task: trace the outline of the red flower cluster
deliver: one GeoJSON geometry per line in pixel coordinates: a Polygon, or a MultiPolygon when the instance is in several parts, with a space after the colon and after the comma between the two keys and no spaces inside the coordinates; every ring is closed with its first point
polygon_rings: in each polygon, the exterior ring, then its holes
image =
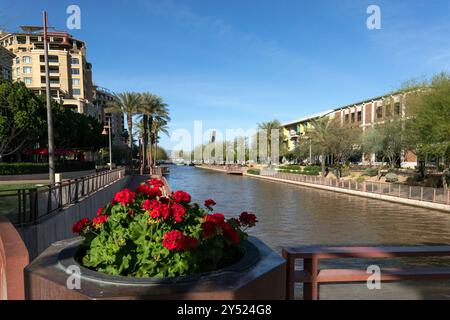
{"type": "Polygon", "coordinates": [[[162,203],[157,200],[153,199],[152,200],[146,199],[142,204],[142,209],[149,212],[150,216],[155,219],[162,217],[162,218],[166,219],[168,218],[170,213],[168,205],[162,203]]]}
{"type": "Polygon", "coordinates": [[[76,222],[72,227],[72,232],[75,233],[80,233],[89,223],[89,219],[87,218],[82,218],[82,219],[76,222]]]}
{"type": "Polygon", "coordinates": [[[256,222],[258,222],[255,215],[250,213],[244,212],[242,212],[239,218],[240,225],[243,226],[252,227],[256,225],[256,222]]]}
{"type": "Polygon", "coordinates": [[[170,210],[175,221],[176,222],[181,222],[183,217],[185,216],[186,211],[184,207],[181,205],[176,203],[174,204],[173,204],[170,210]]]}
{"type": "Polygon", "coordinates": [[[120,203],[124,205],[128,204],[134,201],[135,199],[135,193],[132,191],[128,189],[123,189],[115,194],[114,197],[113,202],[116,203],[120,203]]]}
{"type": "Polygon", "coordinates": [[[179,190],[181,191],[175,191],[172,195],[173,200],[178,203],[188,203],[191,201],[191,197],[187,192],[183,191],[179,190]]]}
{"type": "Polygon", "coordinates": [[[238,232],[234,229],[232,225],[225,221],[224,215],[220,213],[216,213],[205,216],[205,221],[202,225],[202,238],[208,238],[216,235],[219,230],[221,230],[223,235],[230,240],[232,244],[237,245],[240,243],[240,236],[238,232]]]}
{"type": "Polygon", "coordinates": [[[216,205],[216,202],[212,199],[207,199],[206,201],[205,199],[204,206],[207,208],[212,211],[213,210],[212,206],[216,205]]]}
{"type": "Polygon", "coordinates": [[[98,216],[94,218],[93,218],[92,222],[94,226],[99,226],[101,225],[107,220],[108,216],[109,215],[101,215],[99,216],[98,216]]]}
{"type": "Polygon", "coordinates": [[[168,232],[164,235],[163,242],[163,246],[167,248],[169,250],[184,250],[194,248],[198,245],[198,241],[196,238],[189,236],[185,236],[181,231],[175,230],[173,230],[168,232]]]}
{"type": "Polygon", "coordinates": [[[104,208],[102,207],[100,207],[97,211],[97,216],[101,216],[103,213],[104,208]]]}
{"type": "Polygon", "coordinates": [[[140,184],[135,190],[136,193],[139,194],[143,194],[149,197],[150,198],[155,198],[161,196],[162,196],[162,191],[158,188],[160,187],[149,187],[149,186],[145,184],[140,184]]]}
{"type": "Polygon", "coordinates": [[[154,187],[155,188],[161,188],[164,184],[162,180],[158,179],[155,179],[153,178],[148,181],[148,184],[154,187]]]}

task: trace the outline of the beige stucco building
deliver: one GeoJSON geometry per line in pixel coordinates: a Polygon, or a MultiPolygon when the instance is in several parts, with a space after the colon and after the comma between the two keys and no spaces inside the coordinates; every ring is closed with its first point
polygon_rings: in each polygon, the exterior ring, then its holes
{"type": "MultiPolygon", "coordinates": [[[[337,119],[342,126],[348,126],[357,127],[364,131],[368,128],[372,127],[394,117],[404,118],[406,115],[405,93],[394,93],[393,95],[381,96],[350,104],[334,108],[312,116],[305,117],[301,119],[285,123],[283,125],[285,141],[289,150],[294,150],[301,138],[307,137],[307,131],[314,129],[312,121],[321,117],[328,117],[337,119]]],[[[417,164],[417,157],[412,151],[405,151],[401,158],[401,167],[415,167],[417,164]]],[[[362,154],[361,164],[377,163],[375,154],[362,154]]]]}
{"type": "MultiPolygon", "coordinates": [[[[75,38],[66,32],[53,31],[48,33],[49,41],[49,71],[51,91],[51,96],[60,101],[66,106],[80,113],[98,117],[98,112],[93,103],[94,90],[92,80],[92,65],[86,60],[86,43],[75,38]]],[[[23,26],[24,33],[0,33],[0,44],[16,56],[12,60],[12,81],[23,81],[27,87],[38,93],[45,93],[45,69],[43,35],[41,31],[36,32],[23,26]]]]}
{"type": "Polygon", "coordinates": [[[12,52],[0,45],[0,78],[11,80],[12,80],[12,63],[15,56],[12,52]]]}

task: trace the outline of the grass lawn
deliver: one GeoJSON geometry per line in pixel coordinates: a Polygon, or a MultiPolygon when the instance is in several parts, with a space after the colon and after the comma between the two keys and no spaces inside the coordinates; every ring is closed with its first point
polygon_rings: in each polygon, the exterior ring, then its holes
{"type": "Polygon", "coordinates": [[[0,191],[11,190],[21,189],[25,189],[32,188],[36,186],[40,186],[42,184],[27,183],[29,184],[0,184],[0,191]]]}

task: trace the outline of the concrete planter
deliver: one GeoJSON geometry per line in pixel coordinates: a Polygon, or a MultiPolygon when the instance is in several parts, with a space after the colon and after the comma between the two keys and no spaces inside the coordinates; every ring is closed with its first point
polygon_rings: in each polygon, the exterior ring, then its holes
{"type": "Polygon", "coordinates": [[[78,264],[74,257],[79,247],[80,239],[71,239],[54,243],[29,265],[25,268],[26,299],[284,299],[286,278],[285,271],[285,260],[255,237],[249,237],[246,246],[246,252],[243,258],[236,263],[218,271],[190,276],[159,279],[153,278],[133,278],[121,276],[112,276],[90,270],[78,264]],[[68,289],[67,282],[69,275],[66,271],[74,266],[80,270],[80,289],[68,289]]]}

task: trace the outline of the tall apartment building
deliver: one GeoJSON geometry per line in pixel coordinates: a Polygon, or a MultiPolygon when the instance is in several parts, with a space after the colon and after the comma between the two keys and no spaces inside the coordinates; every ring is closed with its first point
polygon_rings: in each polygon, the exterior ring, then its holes
{"type": "Polygon", "coordinates": [[[98,111],[98,115],[97,119],[105,125],[108,125],[111,120],[112,133],[113,137],[113,144],[120,145],[126,144],[126,142],[123,138],[123,134],[125,130],[124,123],[124,118],[123,114],[119,113],[108,113],[104,111],[106,107],[109,102],[113,101],[114,97],[113,93],[109,90],[105,88],[98,86],[94,85],[94,104],[98,111]]]}
{"type": "Polygon", "coordinates": [[[11,80],[12,80],[12,62],[15,55],[11,52],[2,46],[0,44],[0,78],[11,80]]]}
{"type": "MultiPolygon", "coordinates": [[[[53,31],[48,33],[49,61],[49,71],[51,91],[51,96],[60,101],[66,106],[80,113],[98,117],[98,112],[93,104],[94,92],[92,80],[92,66],[86,59],[86,43],[75,38],[66,32],[53,31]]],[[[41,31],[36,31],[31,27],[22,27],[23,33],[0,33],[0,44],[16,56],[12,60],[12,81],[23,81],[27,87],[38,93],[45,93],[45,72],[43,35],[41,31]]]]}
{"type": "MultiPolygon", "coordinates": [[[[289,150],[293,150],[301,139],[307,137],[307,131],[313,129],[313,120],[323,117],[328,117],[336,120],[342,125],[357,127],[364,131],[368,128],[372,127],[394,117],[404,118],[406,114],[405,93],[395,93],[387,97],[381,96],[351,104],[331,109],[316,115],[310,116],[283,124],[285,140],[289,150]]],[[[417,156],[411,151],[407,151],[402,155],[401,164],[402,167],[413,167],[417,165],[417,156]]],[[[363,154],[361,160],[362,164],[375,163],[377,159],[375,154],[363,154]]]]}

